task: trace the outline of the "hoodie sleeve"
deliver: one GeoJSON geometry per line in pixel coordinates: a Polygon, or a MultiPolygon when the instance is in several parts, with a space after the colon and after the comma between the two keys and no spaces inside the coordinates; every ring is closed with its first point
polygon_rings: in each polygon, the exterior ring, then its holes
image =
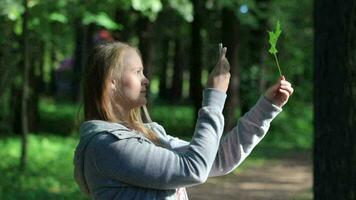
{"type": "Polygon", "coordinates": [[[254,107],[242,117],[240,119],[236,127],[235,127],[221,139],[219,147],[218,153],[215,160],[211,170],[209,176],[219,176],[224,175],[232,171],[241,164],[244,159],[249,155],[254,147],[260,142],[267,132],[270,126],[271,121],[276,117],[278,113],[282,111],[281,107],[276,106],[271,103],[262,95],[254,107]]]}
{"type": "MultiPolygon", "coordinates": [[[[215,176],[219,176],[224,175],[232,171],[241,164],[244,160],[251,152],[254,147],[258,144],[268,131],[271,121],[283,110],[269,102],[265,97],[261,96],[254,107],[240,119],[236,126],[228,133],[223,136],[220,142],[219,148],[210,172],[208,177],[215,176]]],[[[190,143],[172,136],[166,135],[167,140],[171,149],[178,151],[185,151],[190,143]]]]}
{"type": "Polygon", "coordinates": [[[205,182],[212,166],[217,153],[220,140],[223,131],[224,121],[222,113],[226,97],[226,94],[213,89],[204,89],[202,107],[198,113],[198,117],[193,138],[185,152],[180,152],[157,146],[150,142],[140,140],[136,138],[118,139],[111,135],[100,136],[94,146],[94,162],[97,170],[105,176],[111,179],[115,179],[128,184],[141,187],[157,189],[172,189],[199,184],[205,182]]]}

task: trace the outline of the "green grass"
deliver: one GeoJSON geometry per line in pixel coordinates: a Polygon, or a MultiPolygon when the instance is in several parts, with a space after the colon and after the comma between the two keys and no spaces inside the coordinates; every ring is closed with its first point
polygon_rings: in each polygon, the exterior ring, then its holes
{"type": "Polygon", "coordinates": [[[73,169],[72,158],[73,160],[73,151],[77,141],[72,138],[67,138],[50,135],[29,135],[29,151],[27,167],[25,171],[19,170],[20,144],[20,137],[12,137],[2,138],[0,141],[0,146],[2,150],[0,153],[0,169],[1,173],[0,184],[0,200],[23,199],[34,199],[38,200],[45,199],[85,199],[80,193],[72,177],[73,169]]]}

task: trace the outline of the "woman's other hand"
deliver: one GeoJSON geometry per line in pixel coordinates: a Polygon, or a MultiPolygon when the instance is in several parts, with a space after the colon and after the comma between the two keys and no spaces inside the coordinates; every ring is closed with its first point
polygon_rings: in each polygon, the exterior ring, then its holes
{"type": "Polygon", "coordinates": [[[284,106],[287,102],[289,98],[293,93],[294,89],[292,88],[291,83],[286,80],[284,76],[281,76],[278,81],[274,85],[267,89],[264,95],[270,102],[280,107],[284,106]]]}
{"type": "Polygon", "coordinates": [[[206,87],[209,88],[213,88],[223,92],[226,93],[228,88],[231,75],[230,72],[230,65],[228,61],[225,56],[226,56],[227,47],[223,47],[222,43],[220,43],[219,46],[219,55],[217,64],[215,66],[209,75],[206,87]]]}

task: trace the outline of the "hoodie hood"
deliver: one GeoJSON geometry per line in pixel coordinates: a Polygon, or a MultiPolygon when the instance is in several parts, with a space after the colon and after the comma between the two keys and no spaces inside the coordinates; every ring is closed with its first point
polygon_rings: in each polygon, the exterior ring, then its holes
{"type": "Polygon", "coordinates": [[[126,130],[130,131],[131,130],[121,124],[98,120],[91,120],[82,123],[79,130],[80,134],[80,140],[75,150],[73,163],[74,165],[74,178],[79,186],[81,191],[87,195],[90,195],[90,192],[87,183],[85,179],[84,167],[85,155],[86,148],[90,141],[95,136],[99,133],[116,131],[121,130],[126,130]]]}

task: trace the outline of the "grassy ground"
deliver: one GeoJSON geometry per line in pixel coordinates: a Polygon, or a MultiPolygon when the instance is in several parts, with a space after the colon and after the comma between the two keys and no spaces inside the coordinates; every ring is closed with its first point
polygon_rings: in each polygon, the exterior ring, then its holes
{"type": "MultiPolygon", "coordinates": [[[[49,100],[41,101],[40,108],[40,131],[29,135],[29,148],[28,166],[26,170],[22,171],[18,169],[20,152],[20,138],[17,136],[4,136],[0,138],[0,170],[1,174],[0,181],[0,200],[25,199],[86,199],[80,193],[72,177],[73,169],[72,161],[74,148],[78,141],[77,128],[75,121],[77,111],[77,107],[69,104],[56,104],[49,100]]],[[[311,109],[306,108],[293,111],[289,110],[283,113],[274,121],[270,131],[267,136],[249,158],[235,173],[250,167],[261,165],[269,159],[277,157],[288,151],[292,151],[295,149],[306,149],[310,148],[311,142],[311,109]],[[298,118],[293,116],[303,116],[298,118]]],[[[188,106],[172,106],[166,105],[161,107],[156,106],[151,112],[153,118],[165,127],[168,133],[177,136],[187,139],[191,138],[192,127],[194,127],[193,112],[192,108],[188,106]],[[180,126],[180,124],[185,124],[185,126],[180,126]]]]}
{"type": "Polygon", "coordinates": [[[20,137],[8,137],[0,139],[0,146],[2,150],[0,153],[0,169],[1,173],[0,184],[0,199],[4,200],[17,199],[34,199],[38,200],[43,199],[83,199],[76,186],[72,178],[73,166],[72,164],[73,150],[76,144],[76,139],[49,135],[35,135],[31,134],[29,137],[29,146],[28,165],[26,170],[24,171],[19,170],[20,144],[20,137]]]}

